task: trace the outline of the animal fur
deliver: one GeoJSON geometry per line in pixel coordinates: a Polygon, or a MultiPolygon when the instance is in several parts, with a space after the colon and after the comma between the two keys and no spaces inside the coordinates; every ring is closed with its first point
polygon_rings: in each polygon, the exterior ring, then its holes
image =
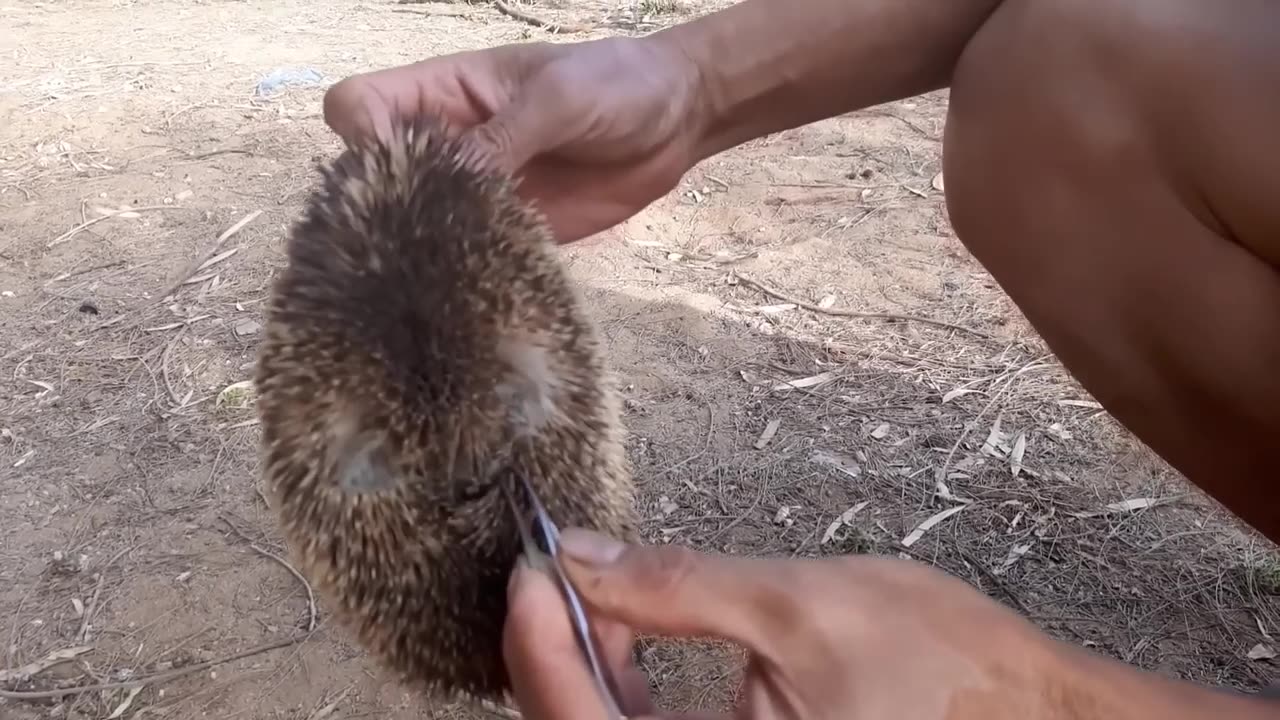
{"type": "Polygon", "coordinates": [[[274,286],[256,372],[265,476],[281,528],[301,571],[368,651],[405,680],[434,693],[497,700],[510,686],[500,652],[508,575],[521,550],[516,526],[500,484],[526,474],[559,526],[584,526],[625,538],[634,537],[631,474],[624,453],[619,401],[593,327],[557,257],[555,245],[541,217],[517,197],[510,179],[482,169],[439,123],[423,121],[396,129],[391,140],[353,148],[322,172],[323,182],[288,239],[286,267],[274,286]]]}

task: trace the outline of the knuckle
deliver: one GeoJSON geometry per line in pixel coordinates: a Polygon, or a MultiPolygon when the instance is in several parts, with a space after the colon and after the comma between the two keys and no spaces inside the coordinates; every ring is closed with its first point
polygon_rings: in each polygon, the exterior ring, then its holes
{"type": "Polygon", "coordinates": [[[471,132],[472,140],[478,150],[490,160],[505,161],[514,146],[514,140],[512,132],[506,124],[501,122],[490,122],[478,126],[471,132]]]}
{"type": "Polygon", "coordinates": [[[680,595],[686,590],[693,578],[697,577],[703,560],[702,554],[688,547],[669,545],[630,548],[627,552],[634,557],[627,559],[628,573],[634,582],[652,590],[659,597],[680,595]]]}

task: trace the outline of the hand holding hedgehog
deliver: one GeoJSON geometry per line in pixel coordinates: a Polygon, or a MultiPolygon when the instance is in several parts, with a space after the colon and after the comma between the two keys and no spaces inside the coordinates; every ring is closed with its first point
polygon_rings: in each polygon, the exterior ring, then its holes
{"type": "Polygon", "coordinates": [[[387,138],[394,119],[423,113],[444,118],[503,171],[521,171],[520,196],[536,199],[558,242],[575,241],[619,223],[670,191],[696,159],[689,125],[697,89],[687,61],[636,39],[616,39],[569,46],[546,43],[528,43],[431,59],[409,66],[384,70],[339,82],[325,95],[325,119],[350,145],[372,136],[387,138]]]}
{"type": "MultiPolygon", "coordinates": [[[[643,677],[629,661],[630,630],[663,636],[722,638],[742,646],[750,655],[735,717],[741,720],[1077,720],[1097,718],[1120,720],[1275,717],[1275,708],[1249,698],[1211,691],[1136,670],[1040,634],[1033,625],[959,580],[918,563],[871,556],[799,561],[707,555],[674,546],[628,546],[592,532],[570,529],[561,535],[566,569],[591,613],[617,684],[623,709],[630,719],[678,717],[654,708],[643,677]]],[[[526,720],[597,720],[605,715],[569,627],[561,597],[546,576],[520,568],[512,577],[503,646],[516,697],[526,720]]],[[[713,720],[716,716],[698,711],[692,717],[713,720]]]]}

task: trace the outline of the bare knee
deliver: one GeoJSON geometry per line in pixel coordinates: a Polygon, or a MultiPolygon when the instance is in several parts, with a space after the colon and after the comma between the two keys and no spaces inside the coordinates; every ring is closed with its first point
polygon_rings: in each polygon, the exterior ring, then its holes
{"type": "Polygon", "coordinates": [[[1062,176],[1088,176],[1092,184],[1156,176],[1179,204],[1203,225],[1238,242],[1274,266],[1280,267],[1280,213],[1273,211],[1280,170],[1265,158],[1280,157],[1280,94],[1273,90],[1280,77],[1280,5],[1262,3],[1226,5],[1189,0],[1006,0],[962,56],[953,80],[946,152],[950,211],[959,232],[981,205],[973,198],[995,190],[981,168],[990,164],[1053,165],[1062,176]],[[991,146],[1009,149],[1005,156],[991,155],[991,146]]]}
{"type": "Polygon", "coordinates": [[[953,79],[944,155],[948,207],[956,234],[1009,294],[1066,366],[1124,424],[1192,480],[1269,534],[1280,538],[1280,508],[1266,492],[1278,468],[1270,448],[1280,430],[1280,281],[1280,208],[1280,169],[1258,158],[1280,157],[1280,97],[1271,86],[1280,74],[1280,40],[1266,37],[1280,27],[1280,5],[1261,3],[1229,5],[1183,0],[1007,0],[966,48],[953,79]]]}

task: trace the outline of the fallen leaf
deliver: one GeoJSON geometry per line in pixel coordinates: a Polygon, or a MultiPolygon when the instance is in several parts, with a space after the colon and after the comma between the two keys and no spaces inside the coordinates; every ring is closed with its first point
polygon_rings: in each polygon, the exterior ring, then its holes
{"type": "Polygon", "coordinates": [[[821,298],[817,304],[818,308],[827,309],[835,305],[837,297],[833,294],[828,294],[821,298]]]}
{"type": "Polygon", "coordinates": [[[861,475],[862,469],[858,462],[848,456],[823,450],[818,450],[811,456],[811,460],[820,464],[825,465],[847,475],[852,478],[856,478],[861,475]]]}
{"type": "Polygon", "coordinates": [[[931,181],[931,186],[936,190],[940,192],[945,192],[945,186],[943,172],[939,172],[934,175],[931,181]]]}
{"type": "Polygon", "coordinates": [[[823,384],[835,378],[834,372],[828,371],[817,375],[784,382],[775,385],[772,389],[776,391],[814,387],[823,384]]]}
{"type": "Polygon", "coordinates": [[[992,571],[993,573],[999,575],[1004,573],[1028,552],[1033,547],[1033,543],[1018,544],[1010,548],[1006,557],[1000,566],[992,571]]]}
{"type": "Polygon", "coordinates": [[[1263,643],[1259,643],[1249,650],[1247,654],[1247,658],[1254,661],[1271,660],[1277,658],[1277,651],[1272,647],[1263,643]]]}
{"type": "Polygon", "coordinates": [[[1022,470],[1022,465],[1027,443],[1026,437],[1025,433],[1020,433],[1015,440],[1014,445],[1010,454],[1010,465],[1011,473],[1014,478],[1018,477],[1022,470]]]}
{"type": "Polygon", "coordinates": [[[1136,498],[1108,504],[1101,509],[1075,513],[1071,513],[1071,517],[1082,518],[1090,518],[1136,511],[1156,507],[1177,501],[1181,497],[1171,498],[1136,498]]]}
{"type": "Polygon", "coordinates": [[[664,517],[669,516],[679,509],[679,506],[667,496],[664,495],[659,498],[659,507],[664,517]]]}
{"type": "Polygon", "coordinates": [[[755,311],[764,314],[775,314],[796,309],[797,305],[790,303],[784,303],[775,305],[759,306],[754,309],[755,311]]]}
{"type": "Polygon", "coordinates": [[[777,511],[774,518],[774,524],[786,526],[793,525],[794,521],[790,516],[794,507],[790,506],[782,506],[777,511]]]}
{"type": "Polygon", "coordinates": [[[881,440],[887,436],[891,428],[890,423],[883,423],[878,426],[870,433],[870,437],[877,440],[881,440]]]}
{"type": "Polygon", "coordinates": [[[1104,407],[1099,403],[1094,401],[1078,400],[1060,400],[1057,401],[1059,405],[1101,410],[1104,407]]]}
{"type": "Polygon", "coordinates": [[[820,544],[827,544],[834,539],[835,535],[842,527],[851,525],[853,517],[859,512],[870,504],[870,501],[864,501],[848,509],[829,525],[822,538],[820,544]]]}
{"type": "Polygon", "coordinates": [[[959,387],[949,391],[943,395],[941,402],[945,404],[961,396],[979,391],[969,388],[959,387]]]}
{"type": "Polygon", "coordinates": [[[984,443],[981,449],[981,453],[995,457],[1001,457],[1005,454],[1001,449],[1008,435],[1001,431],[1001,418],[997,417],[994,422],[984,443]]]}
{"type": "Polygon", "coordinates": [[[145,685],[140,685],[129,690],[128,694],[124,700],[118,705],[110,715],[108,715],[106,720],[116,720],[123,716],[124,712],[129,708],[134,700],[141,691],[145,689],[145,685]]]}
{"type": "Polygon", "coordinates": [[[1066,430],[1061,423],[1054,423],[1047,428],[1047,434],[1064,441],[1073,439],[1073,435],[1070,431],[1066,430]]]}
{"type": "Polygon", "coordinates": [[[913,530],[908,535],[902,539],[901,544],[905,547],[909,547],[922,538],[926,532],[946,519],[970,506],[968,505],[959,505],[939,512],[922,522],[913,530]]]}
{"type": "Polygon", "coordinates": [[[49,668],[71,660],[92,650],[92,646],[79,646],[53,651],[40,660],[9,670],[0,670],[0,685],[7,685],[15,681],[25,681],[49,668]]]}
{"type": "Polygon", "coordinates": [[[215,406],[225,406],[231,408],[243,408],[248,406],[252,400],[254,393],[253,380],[246,380],[233,383],[220,391],[215,401],[215,406]]]}
{"type": "Polygon", "coordinates": [[[780,419],[773,419],[767,424],[765,429],[755,443],[754,447],[759,450],[767,446],[779,429],[781,421],[780,419]]]}

